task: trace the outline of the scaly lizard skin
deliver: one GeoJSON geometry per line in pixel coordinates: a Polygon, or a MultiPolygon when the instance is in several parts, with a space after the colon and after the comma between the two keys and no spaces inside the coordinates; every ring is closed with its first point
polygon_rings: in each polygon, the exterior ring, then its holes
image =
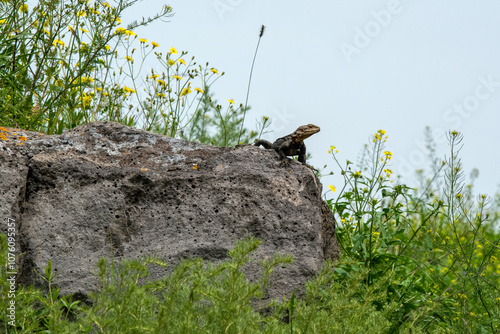
{"type": "Polygon", "coordinates": [[[301,126],[295,131],[292,134],[279,138],[272,143],[266,140],[259,140],[255,142],[254,146],[262,146],[267,149],[274,149],[279,155],[281,159],[286,161],[287,156],[298,156],[298,161],[305,164],[306,162],[306,147],[303,141],[307,138],[321,130],[318,126],[311,124],[301,126]]]}

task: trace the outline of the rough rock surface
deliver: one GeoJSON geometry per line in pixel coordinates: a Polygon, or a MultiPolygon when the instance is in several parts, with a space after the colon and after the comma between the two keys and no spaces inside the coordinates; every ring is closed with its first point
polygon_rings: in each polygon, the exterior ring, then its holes
{"type": "MultiPolygon", "coordinates": [[[[255,256],[264,259],[277,253],[294,255],[294,264],[275,270],[269,289],[269,296],[278,298],[298,288],[318,270],[325,258],[337,259],[340,254],[335,235],[334,217],[321,197],[322,186],[310,169],[295,161],[286,166],[281,165],[276,152],[251,146],[236,148],[213,147],[138,130],[111,122],[97,122],[75,128],[60,135],[49,136],[20,130],[0,128],[0,215],[5,223],[9,217],[16,220],[18,249],[19,284],[43,284],[34,271],[42,272],[50,259],[58,275],[53,283],[61,289],[61,294],[74,293],[81,296],[98,287],[98,280],[93,274],[100,257],[129,258],[138,258],[148,255],[156,255],[171,265],[167,269],[155,267],[151,278],[157,278],[165,274],[182,258],[197,257],[216,261],[224,258],[237,240],[253,235],[263,241],[255,256]]],[[[249,278],[259,275],[250,269],[249,278]]],[[[7,226],[4,222],[0,231],[5,232],[7,226]]]]}

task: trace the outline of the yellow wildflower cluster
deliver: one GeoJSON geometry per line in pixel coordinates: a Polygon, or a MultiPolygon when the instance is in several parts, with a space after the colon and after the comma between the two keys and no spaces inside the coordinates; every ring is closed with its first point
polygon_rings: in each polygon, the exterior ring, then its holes
{"type": "Polygon", "coordinates": [[[388,179],[389,178],[392,176],[393,172],[391,169],[384,169],[383,172],[385,172],[388,179]]]}
{"type": "Polygon", "coordinates": [[[54,39],[53,44],[53,46],[61,45],[60,46],[64,47],[65,43],[62,41],[58,39],[54,39]]]}
{"type": "Polygon", "coordinates": [[[132,36],[136,37],[137,35],[133,31],[129,30],[126,29],[122,27],[118,27],[115,31],[116,34],[119,35],[124,34],[128,36],[132,36]]]}
{"type": "Polygon", "coordinates": [[[93,98],[93,93],[86,94],[84,91],[83,94],[81,97],[82,106],[83,108],[87,108],[90,107],[91,102],[93,98]]]}
{"type": "Polygon", "coordinates": [[[191,93],[192,92],[189,85],[187,86],[189,87],[184,88],[181,93],[180,96],[183,96],[191,93]]]}
{"type": "Polygon", "coordinates": [[[124,86],[123,89],[125,93],[135,93],[137,92],[133,89],[126,86],[124,86]]]}
{"type": "Polygon", "coordinates": [[[386,142],[386,140],[388,137],[388,136],[384,134],[386,134],[386,130],[383,130],[381,129],[377,131],[374,136],[373,142],[380,141],[384,140],[382,141],[386,142]]]}
{"type": "Polygon", "coordinates": [[[330,145],[330,148],[327,152],[327,153],[332,154],[333,152],[338,153],[340,152],[337,150],[336,151],[336,147],[332,145],[331,147],[330,145]]]}

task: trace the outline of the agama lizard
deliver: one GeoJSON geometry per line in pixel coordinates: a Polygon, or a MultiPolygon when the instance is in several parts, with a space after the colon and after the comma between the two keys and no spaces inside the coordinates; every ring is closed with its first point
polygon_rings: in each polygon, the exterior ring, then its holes
{"type": "Polygon", "coordinates": [[[318,126],[311,124],[301,126],[291,134],[277,139],[272,143],[266,140],[257,140],[254,145],[257,146],[262,146],[267,149],[274,149],[279,155],[281,160],[287,161],[287,156],[298,156],[298,161],[304,164],[306,163],[306,147],[303,141],[307,138],[321,130],[318,126]]]}

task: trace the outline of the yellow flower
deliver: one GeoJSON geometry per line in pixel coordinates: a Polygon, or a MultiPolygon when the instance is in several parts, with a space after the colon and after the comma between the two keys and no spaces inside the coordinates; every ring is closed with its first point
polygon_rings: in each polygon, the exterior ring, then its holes
{"type": "Polygon", "coordinates": [[[134,31],[129,30],[125,30],[125,34],[129,36],[137,36],[136,33],[132,32],[134,31]]]}
{"type": "Polygon", "coordinates": [[[142,43],[147,43],[150,42],[146,39],[143,39],[141,38],[138,40],[142,43]]]}
{"type": "Polygon", "coordinates": [[[393,173],[393,171],[389,169],[384,169],[383,172],[385,172],[388,179],[389,178],[390,178],[393,173]]]}
{"type": "Polygon", "coordinates": [[[384,154],[387,159],[390,160],[392,159],[392,155],[394,155],[389,151],[385,151],[384,154]]]}
{"type": "Polygon", "coordinates": [[[3,18],[1,21],[0,19],[0,24],[5,24],[6,22],[5,18],[4,20],[3,18]]]}
{"type": "Polygon", "coordinates": [[[382,135],[383,135],[387,132],[386,131],[381,129],[382,130],[378,130],[377,132],[382,135]]]}
{"type": "Polygon", "coordinates": [[[153,48],[158,47],[159,47],[159,44],[153,41],[152,43],[151,41],[151,43],[153,47],[153,48]]]}
{"type": "Polygon", "coordinates": [[[157,96],[164,98],[166,98],[166,95],[163,93],[157,93],[157,96]]]}
{"type": "Polygon", "coordinates": [[[205,92],[203,90],[199,88],[195,88],[195,92],[196,91],[202,94],[205,92]]]}
{"type": "Polygon", "coordinates": [[[127,56],[124,58],[128,61],[133,62],[133,58],[129,57],[131,56],[127,56]]]}
{"type": "Polygon", "coordinates": [[[148,78],[153,79],[158,78],[160,76],[158,74],[154,74],[152,75],[148,78]]]}
{"type": "Polygon", "coordinates": [[[116,17],[115,20],[119,25],[121,22],[120,18],[118,17],[116,17]]]}
{"type": "Polygon", "coordinates": [[[86,16],[86,12],[84,11],[79,11],[77,15],[80,17],[85,17],[86,16]]]}
{"type": "Polygon", "coordinates": [[[336,188],[332,185],[327,186],[329,187],[329,188],[332,192],[336,192],[336,188]]]}
{"type": "Polygon", "coordinates": [[[88,33],[89,31],[83,28],[79,27],[79,31],[80,30],[85,33],[88,33]]]}
{"type": "Polygon", "coordinates": [[[85,108],[85,106],[89,106],[91,101],[92,101],[92,96],[88,95],[84,93],[83,92],[82,103],[85,108]]]}
{"type": "Polygon", "coordinates": [[[354,177],[358,178],[362,176],[360,171],[356,171],[354,174],[354,177]]]}
{"type": "Polygon", "coordinates": [[[126,31],[127,30],[122,27],[119,27],[114,31],[118,34],[125,33],[126,31]]]}
{"type": "Polygon", "coordinates": [[[53,43],[54,46],[56,46],[56,44],[60,44],[58,45],[63,46],[66,44],[64,42],[58,39],[55,39],[53,43]]]}
{"type": "Polygon", "coordinates": [[[20,12],[24,13],[28,12],[28,5],[26,4],[22,4],[20,7],[20,12]]]}
{"type": "Polygon", "coordinates": [[[211,68],[211,72],[218,74],[219,74],[217,69],[213,68],[211,68]]]}
{"type": "Polygon", "coordinates": [[[157,79],[157,81],[160,85],[164,86],[165,84],[165,82],[163,80],[159,79],[157,79]]]}
{"type": "Polygon", "coordinates": [[[333,151],[335,150],[335,146],[331,145],[333,146],[330,146],[330,150],[333,151]]]}
{"type": "Polygon", "coordinates": [[[172,53],[172,54],[176,54],[179,52],[173,47],[171,47],[170,50],[172,53]]]}
{"type": "Polygon", "coordinates": [[[235,101],[231,99],[226,100],[231,104],[235,104],[235,101]]]}
{"type": "Polygon", "coordinates": [[[134,93],[137,92],[133,89],[126,86],[124,86],[123,89],[126,93],[134,93]]]}
{"type": "Polygon", "coordinates": [[[185,61],[184,60],[179,58],[178,61],[180,63],[184,65],[186,65],[185,61]]]}
{"type": "Polygon", "coordinates": [[[107,2],[103,2],[105,3],[102,3],[102,5],[108,8],[112,8],[111,7],[107,2]]]}
{"type": "Polygon", "coordinates": [[[182,80],[183,78],[179,76],[175,75],[174,74],[173,78],[178,80],[182,80]]]}
{"type": "Polygon", "coordinates": [[[167,62],[168,65],[171,66],[175,64],[175,61],[172,59],[168,59],[167,62]]]}
{"type": "Polygon", "coordinates": [[[108,52],[110,50],[110,46],[108,45],[106,45],[105,48],[108,52]]]}
{"type": "Polygon", "coordinates": [[[185,88],[184,88],[181,93],[180,96],[183,96],[188,94],[192,92],[189,86],[185,88]]]}

